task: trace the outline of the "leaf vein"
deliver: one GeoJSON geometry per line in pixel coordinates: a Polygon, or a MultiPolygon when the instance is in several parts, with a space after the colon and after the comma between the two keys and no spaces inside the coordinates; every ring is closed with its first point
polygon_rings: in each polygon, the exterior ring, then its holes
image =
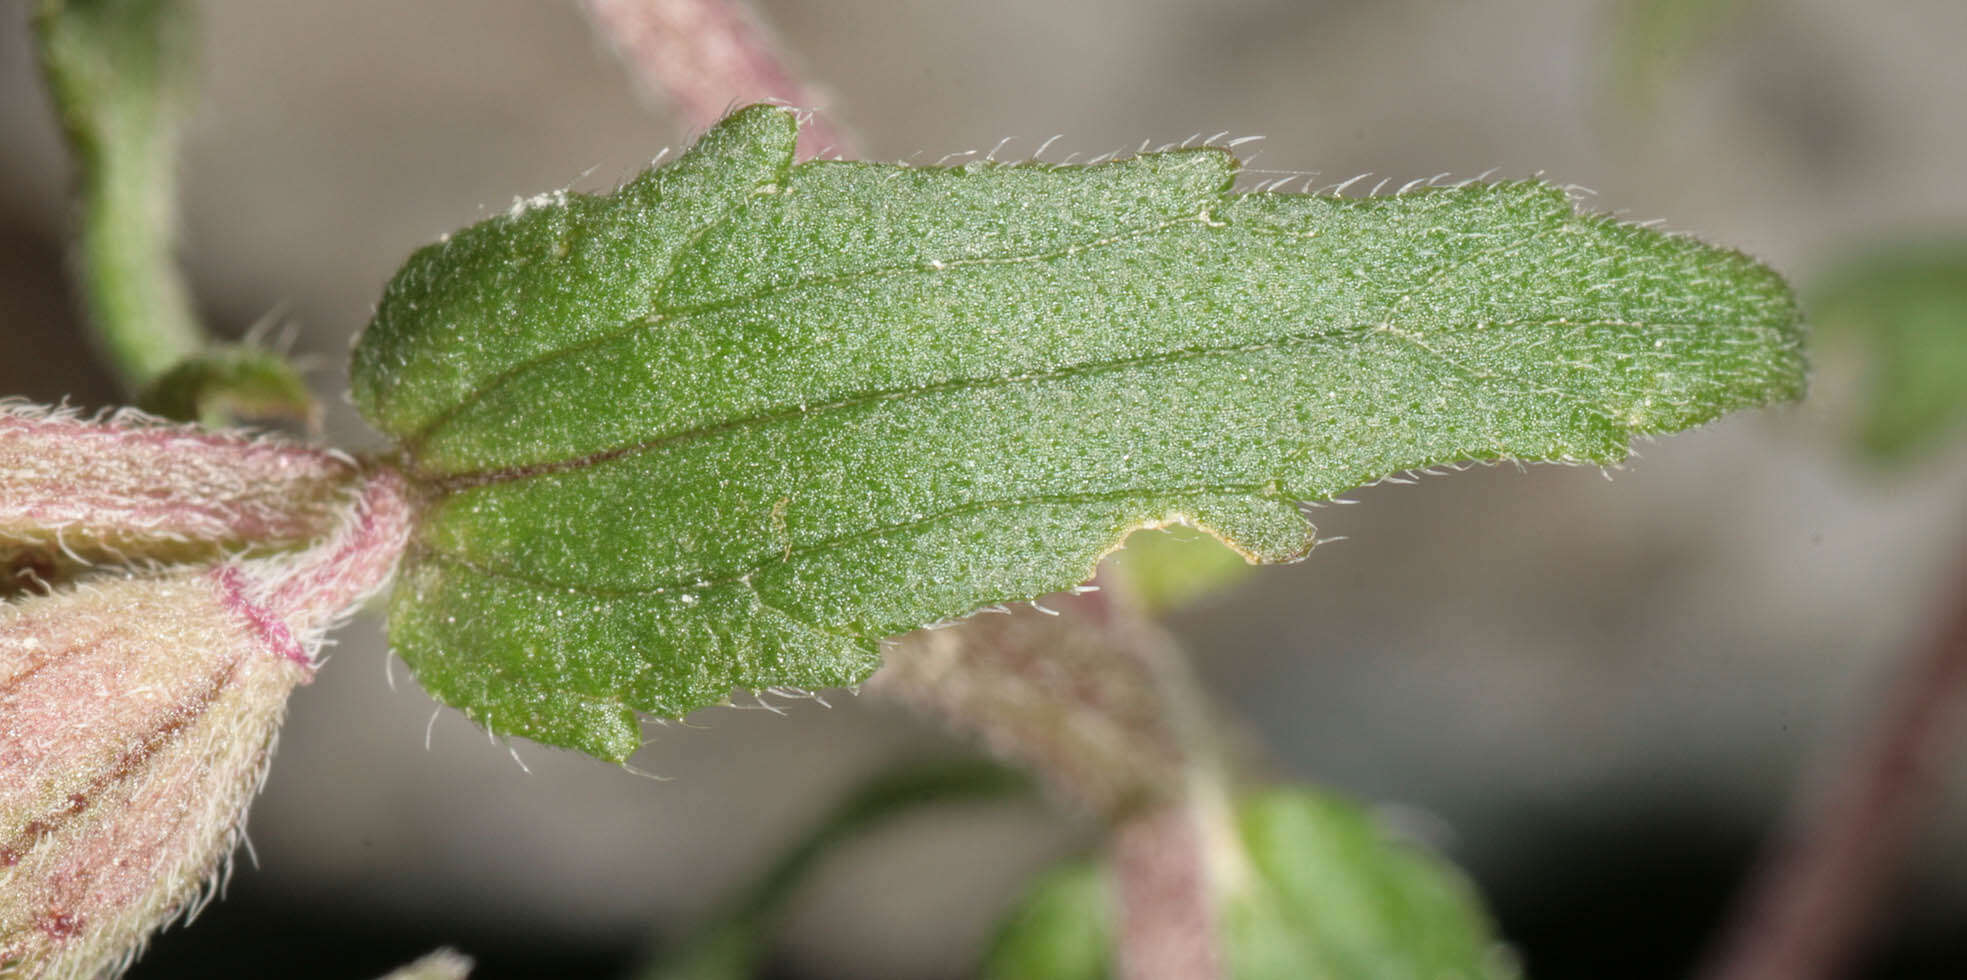
{"type": "MultiPolygon", "coordinates": [[[[1606,413],[1575,394],[1553,387],[1528,384],[1517,372],[1487,373],[1475,370],[1453,356],[1422,343],[1413,335],[1385,321],[1366,325],[1351,324],[1310,333],[1287,333],[1264,341],[1228,346],[1197,346],[1100,361],[1081,362],[1046,371],[1032,371],[951,380],[934,384],[858,392],[820,405],[783,403],[751,415],[717,422],[565,460],[501,469],[422,478],[439,492],[446,493],[578,470],[634,454],[664,449],[731,432],[755,428],[799,417],[836,412],[878,402],[963,390],[991,390],[1211,357],[1273,352],[1343,339],[1346,334],[1382,333],[1412,343],[1466,377],[1479,380],[1515,382],[1523,392],[1556,397],[1601,416],[1606,413]]],[[[1611,319],[1525,318],[1456,326],[1490,328],[1537,327],[1627,327],[1653,329],[1717,329],[1721,324],[1695,323],[1653,323],[1611,319]]]]}
{"type": "MultiPolygon", "coordinates": [[[[1194,497],[1233,494],[1274,497],[1271,481],[1228,484],[1202,484],[1173,487],[1137,487],[1096,493],[1036,494],[961,504],[908,521],[888,524],[844,534],[778,551],[775,561],[752,563],[740,569],[700,570],[688,576],[646,586],[614,587],[558,581],[491,565],[483,561],[421,541],[415,545],[416,559],[431,558],[486,577],[515,582],[539,592],[568,592],[608,599],[625,599],[697,589],[714,589],[740,584],[756,590],[750,578],[776,564],[834,551],[859,541],[899,531],[914,530],[971,514],[1049,504],[1105,503],[1145,497],[1194,497]]],[[[784,609],[777,610],[800,622],[808,622],[784,609]]]]}

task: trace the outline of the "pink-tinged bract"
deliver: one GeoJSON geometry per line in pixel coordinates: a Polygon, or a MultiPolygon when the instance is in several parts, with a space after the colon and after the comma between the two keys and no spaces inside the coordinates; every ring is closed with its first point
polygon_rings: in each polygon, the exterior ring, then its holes
{"type": "Polygon", "coordinates": [[[133,957],[151,932],[207,897],[243,831],[246,808],[261,782],[289,692],[312,677],[315,651],[326,626],[386,579],[407,533],[409,511],[396,476],[386,471],[373,477],[338,532],[316,546],[294,555],[85,579],[70,589],[13,603],[0,614],[0,977],[87,978],[117,973],[133,957]]]}

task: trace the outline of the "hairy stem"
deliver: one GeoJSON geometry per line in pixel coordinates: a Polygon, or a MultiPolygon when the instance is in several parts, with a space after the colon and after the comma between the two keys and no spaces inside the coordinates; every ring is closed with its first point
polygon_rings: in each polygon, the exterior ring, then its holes
{"type": "Polygon", "coordinates": [[[1206,723],[1206,708],[1174,640],[1115,591],[1124,586],[1108,575],[1100,592],[1045,597],[1031,607],[977,616],[955,628],[917,632],[897,642],[865,690],[902,701],[1036,773],[1056,795],[1100,816],[1108,824],[1118,906],[1117,961],[1124,980],[1206,980],[1223,975],[1214,911],[1220,848],[1210,846],[1225,821],[1220,759],[1206,723]]]}
{"type": "Polygon", "coordinates": [[[183,0],[42,0],[35,19],[42,70],[76,162],[80,228],[76,277],[96,343],[132,395],[206,344],[172,251],[175,222],[175,152],[191,72],[189,10],[183,0]]]}
{"type": "Polygon", "coordinates": [[[1933,796],[1949,749],[1954,745],[1967,692],[1967,570],[1959,576],[1952,612],[1929,645],[1905,665],[1870,731],[1846,756],[1824,795],[1806,800],[1746,891],[1734,921],[1705,973],[1711,980],[1822,980],[1840,975],[1851,960],[1923,810],[1933,796]]]}

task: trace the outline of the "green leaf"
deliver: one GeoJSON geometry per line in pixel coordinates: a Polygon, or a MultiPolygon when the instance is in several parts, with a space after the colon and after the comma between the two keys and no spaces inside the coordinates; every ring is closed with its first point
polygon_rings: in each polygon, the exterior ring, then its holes
{"type": "Polygon", "coordinates": [[[1219,148],[1165,152],[1098,166],[984,163],[939,169],[792,159],[794,116],[754,106],[721,123],[684,157],[605,196],[551,195],[415,253],[388,288],[353,357],[354,396],[367,418],[398,441],[427,502],[391,606],[391,640],[429,690],[492,729],[621,759],[639,745],[636,710],[670,716],[724,701],[733,688],[852,685],[875,667],[881,637],[1077,583],[1133,528],[1178,522],[1209,530],[1254,562],[1296,559],[1316,540],[1297,507],[1395,472],[1465,459],[1619,461],[1632,434],[1673,431],[1802,390],[1796,308],[1779,277],[1737,253],[1575,212],[1562,191],[1534,182],[1477,185],[1369,199],[1230,193],[1237,161],[1219,148]]]}
{"type": "MultiPolygon", "coordinates": [[[[1222,885],[1218,908],[1221,946],[1235,980],[1501,980],[1518,975],[1514,960],[1495,938],[1478,896],[1460,873],[1428,852],[1388,834],[1364,809],[1337,797],[1304,789],[1278,789],[1248,797],[1238,806],[1239,858],[1248,873],[1222,885]]],[[[1113,976],[1114,896],[1103,867],[1073,864],[1046,875],[1010,916],[987,958],[984,975],[989,978],[1036,977],[1096,979],[1113,976]]]]}
{"type": "Polygon", "coordinates": [[[1863,413],[1858,432],[1859,447],[1879,463],[1903,462],[1938,447],[1967,421],[1967,315],[1967,239],[1900,243],[1843,261],[1808,298],[1813,319],[1827,335],[1848,335],[1863,344],[1869,361],[1863,413]]]}
{"type": "Polygon", "coordinates": [[[320,407],[297,370],[285,357],[271,351],[245,345],[214,346],[184,359],[147,386],[137,402],[141,409],[169,419],[199,422],[213,429],[253,423],[287,422],[314,429],[320,426],[320,407]]]}

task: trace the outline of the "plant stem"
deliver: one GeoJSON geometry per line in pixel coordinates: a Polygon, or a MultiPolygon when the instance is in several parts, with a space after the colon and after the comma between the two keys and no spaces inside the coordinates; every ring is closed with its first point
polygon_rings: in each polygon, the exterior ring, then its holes
{"type": "Polygon", "coordinates": [[[176,142],[191,72],[189,10],[181,0],[42,0],[35,19],[42,70],[77,164],[80,238],[76,276],[95,341],[132,395],[204,345],[205,336],[173,256],[176,142]]]}
{"type": "Polygon", "coordinates": [[[1209,850],[1201,807],[1190,801],[1154,808],[1123,821],[1114,831],[1111,850],[1118,902],[1118,976],[1124,980],[1189,980],[1222,976],[1212,876],[1208,861],[1209,850]]]}
{"type": "Polygon", "coordinates": [[[896,642],[864,691],[902,701],[1034,772],[1057,796],[1095,813],[1107,823],[1117,902],[1116,960],[1124,980],[1208,980],[1222,975],[1214,908],[1223,869],[1212,863],[1226,795],[1205,705],[1174,639],[1117,593],[1125,586],[1107,575],[1099,592],[1044,597],[1032,608],[1016,608],[1007,615],[981,614],[952,629],[919,631],[896,642]]]}
{"type": "Polygon", "coordinates": [[[169,171],[170,150],[160,146],[124,145],[108,153],[82,177],[78,275],[96,341],[129,392],[137,392],[203,346],[203,331],[193,311],[188,289],[170,256],[173,231],[172,181],[157,176],[169,171]]]}
{"type": "Polygon", "coordinates": [[[1030,608],[978,615],[956,627],[915,632],[894,642],[864,692],[904,703],[1039,776],[1055,796],[1113,826],[1141,811],[1180,800],[1189,789],[1186,775],[1197,754],[1172,702],[1180,698],[1159,662],[1178,656],[1169,638],[1152,623],[1119,614],[1102,592],[1039,599],[1051,616],[1030,608]]]}
{"type": "Polygon", "coordinates": [[[793,891],[836,846],[924,806],[995,799],[1029,789],[1029,781],[1020,773],[992,763],[966,760],[922,764],[881,774],[846,798],[757,878],[723,912],[676,950],[667,953],[637,975],[644,980],[685,980],[694,976],[747,976],[764,956],[763,937],[791,900],[793,891]]]}
{"type": "Polygon", "coordinates": [[[1962,705],[1967,701],[1967,567],[1963,567],[1955,590],[1953,609],[1931,644],[1905,665],[1872,728],[1855,749],[1849,749],[1826,794],[1800,805],[1784,838],[1764,859],[1705,975],[1712,980],[1820,980],[1840,975],[1855,953],[1867,925],[1916,826],[1917,817],[1934,794],[1945,757],[1958,732],[1962,705]]]}
{"type": "MultiPolygon", "coordinates": [[[[826,101],[787,68],[784,57],[755,16],[737,0],[586,0],[585,6],[601,33],[607,36],[642,86],[669,99],[693,129],[705,129],[739,104],[774,99],[799,107],[814,107],[826,101]]],[[[808,156],[823,152],[852,153],[855,141],[826,119],[815,117],[802,126],[801,143],[808,156]]]]}

